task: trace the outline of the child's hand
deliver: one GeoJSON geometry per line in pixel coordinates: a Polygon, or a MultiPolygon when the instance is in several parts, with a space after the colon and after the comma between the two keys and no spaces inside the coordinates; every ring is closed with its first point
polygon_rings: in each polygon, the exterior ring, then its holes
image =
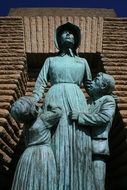
{"type": "Polygon", "coordinates": [[[73,121],[79,120],[78,119],[79,113],[75,111],[73,111],[69,113],[69,118],[73,121]]]}
{"type": "Polygon", "coordinates": [[[53,112],[55,114],[56,114],[61,117],[62,115],[62,109],[58,106],[55,105],[55,104],[51,104],[47,106],[47,110],[53,112]]]}

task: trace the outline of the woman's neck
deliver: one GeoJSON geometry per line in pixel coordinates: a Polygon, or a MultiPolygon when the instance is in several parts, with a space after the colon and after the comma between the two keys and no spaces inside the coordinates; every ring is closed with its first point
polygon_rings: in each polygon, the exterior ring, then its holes
{"type": "Polygon", "coordinates": [[[67,49],[62,49],[60,52],[60,54],[61,56],[68,55],[72,57],[76,56],[75,55],[72,50],[71,48],[65,48],[67,49]]]}

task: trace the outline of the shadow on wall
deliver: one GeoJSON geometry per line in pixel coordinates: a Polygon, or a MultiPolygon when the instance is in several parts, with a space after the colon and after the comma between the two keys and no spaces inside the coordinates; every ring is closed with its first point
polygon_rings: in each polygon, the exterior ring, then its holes
{"type": "MultiPolygon", "coordinates": [[[[44,62],[47,57],[53,57],[57,55],[58,54],[51,53],[53,54],[46,54],[36,53],[38,54],[34,53],[27,53],[27,59],[28,69],[28,73],[35,72],[33,71],[38,71],[36,76],[36,78],[40,70],[44,63],[44,62]]],[[[79,57],[85,58],[87,60],[91,70],[93,77],[97,74],[95,73],[101,72],[99,71],[104,72],[103,65],[101,59],[100,53],[81,53],[83,54],[79,54],[79,57]]]]}
{"type": "Polygon", "coordinates": [[[124,170],[124,168],[126,164],[125,153],[126,155],[125,150],[127,146],[127,144],[125,140],[126,137],[124,133],[124,126],[123,119],[119,111],[119,109],[120,108],[116,107],[116,112],[113,123],[112,127],[109,134],[109,141],[110,155],[109,159],[107,163],[107,167],[106,186],[106,190],[126,190],[127,188],[127,176],[123,174],[126,173],[126,167],[124,170]]]}
{"type": "Polygon", "coordinates": [[[20,138],[20,140],[14,151],[14,153],[12,157],[12,160],[10,164],[9,169],[8,171],[4,170],[2,166],[0,169],[0,190],[11,190],[11,187],[14,174],[16,167],[17,164],[19,159],[25,148],[25,143],[23,138],[23,134],[20,138]]]}

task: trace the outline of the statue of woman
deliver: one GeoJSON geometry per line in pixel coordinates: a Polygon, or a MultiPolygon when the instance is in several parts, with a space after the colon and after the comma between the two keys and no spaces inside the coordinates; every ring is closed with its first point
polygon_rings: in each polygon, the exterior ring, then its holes
{"type": "Polygon", "coordinates": [[[94,185],[92,172],[91,153],[91,140],[89,131],[85,127],[81,127],[76,123],[71,121],[68,116],[70,112],[76,110],[80,112],[87,112],[88,109],[85,96],[80,87],[82,83],[83,83],[88,94],[92,79],[90,70],[87,61],[83,58],[78,57],[76,54],[76,50],[80,44],[80,40],[81,36],[79,27],[70,23],[66,23],[66,24],[59,26],[56,31],[56,36],[55,41],[56,47],[60,50],[57,56],[47,58],[41,70],[36,82],[35,87],[33,91],[34,102],[37,103],[42,97],[44,93],[44,90],[49,80],[51,82],[51,86],[44,100],[44,104],[43,106],[44,110],[47,110],[47,106],[53,101],[57,106],[62,108],[63,114],[61,118],[59,123],[56,128],[52,133],[52,146],[55,157],[57,169],[57,190],[95,190],[94,185]]]}
{"type": "Polygon", "coordinates": [[[11,113],[14,118],[18,121],[24,123],[24,131],[26,146],[26,148],[18,162],[15,173],[11,190],[57,190],[56,177],[56,165],[54,155],[51,146],[51,134],[49,129],[58,123],[62,113],[61,109],[57,107],[48,106],[49,111],[46,111],[46,113],[39,113],[33,105],[33,100],[32,98],[28,96],[23,96],[25,97],[22,97],[13,104],[11,109],[11,113]]]}

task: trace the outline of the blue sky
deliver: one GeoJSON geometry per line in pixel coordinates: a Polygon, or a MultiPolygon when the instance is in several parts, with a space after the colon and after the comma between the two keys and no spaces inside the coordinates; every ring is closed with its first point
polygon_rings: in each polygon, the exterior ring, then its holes
{"type": "Polygon", "coordinates": [[[9,9],[12,8],[30,7],[73,7],[82,8],[80,7],[89,8],[110,8],[115,10],[119,18],[120,17],[127,17],[127,0],[0,0],[0,16],[4,16],[8,15],[9,9]]]}

